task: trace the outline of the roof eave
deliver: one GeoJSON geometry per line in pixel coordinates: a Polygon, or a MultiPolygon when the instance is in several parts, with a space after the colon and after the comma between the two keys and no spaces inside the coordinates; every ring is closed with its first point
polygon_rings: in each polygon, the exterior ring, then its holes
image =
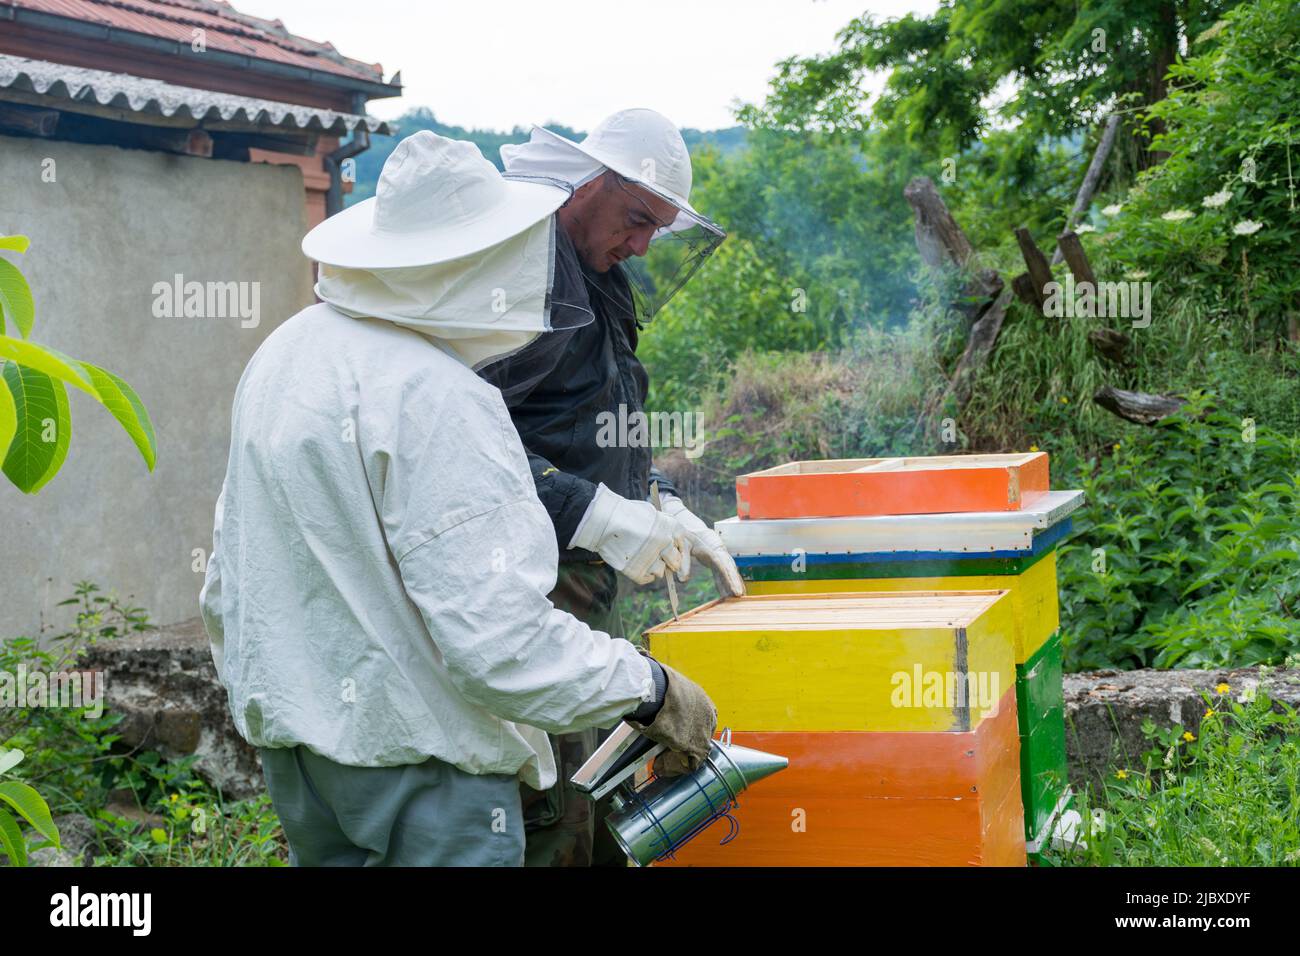
{"type": "Polygon", "coordinates": [[[223,51],[209,49],[197,54],[187,44],[37,11],[0,4],[0,18],[64,34],[140,49],[146,49],[208,64],[218,64],[237,69],[259,72],[271,76],[360,93],[370,100],[402,95],[402,84],[393,84],[289,65],[223,51]]]}

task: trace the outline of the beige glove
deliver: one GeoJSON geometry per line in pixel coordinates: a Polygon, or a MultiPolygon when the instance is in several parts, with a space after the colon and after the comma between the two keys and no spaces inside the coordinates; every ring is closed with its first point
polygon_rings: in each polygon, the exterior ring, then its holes
{"type": "Polygon", "coordinates": [[[710,751],[712,737],[717,725],[717,711],[709,697],[698,684],[671,668],[660,663],[667,679],[664,703],[653,721],[647,726],[629,719],[628,723],[635,729],[656,742],[664,745],[668,751],[655,760],[655,773],[665,776],[674,776],[697,768],[710,751]]]}

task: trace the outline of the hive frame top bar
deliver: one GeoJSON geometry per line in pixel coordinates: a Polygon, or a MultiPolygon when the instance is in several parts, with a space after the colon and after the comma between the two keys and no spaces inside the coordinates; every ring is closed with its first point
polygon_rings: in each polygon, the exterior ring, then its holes
{"type": "Polygon", "coordinates": [[[1029,551],[1036,534],[1067,518],[1084,503],[1084,492],[1077,490],[1047,492],[1019,511],[776,519],[741,519],[733,516],[714,525],[732,555],[785,555],[800,552],[834,554],[903,552],[933,552],[976,554],[999,551],[1029,551]]]}
{"type": "Polygon", "coordinates": [[[647,630],[648,636],[679,633],[762,631],[777,629],[785,631],[846,631],[933,628],[947,629],[968,627],[1008,592],[1003,589],[964,590],[748,595],[711,601],[681,615],[680,620],[669,620],[647,630]]]}

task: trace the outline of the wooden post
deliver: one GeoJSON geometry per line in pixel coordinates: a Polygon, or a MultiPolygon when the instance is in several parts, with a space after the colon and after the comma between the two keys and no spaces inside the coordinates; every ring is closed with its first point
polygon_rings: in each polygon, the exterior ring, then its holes
{"type": "Polygon", "coordinates": [[[903,194],[914,210],[917,247],[923,261],[932,269],[959,268],[971,273],[954,308],[971,318],[971,325],[966,348],[945,390],[928,402],[918,418],[915,427],[920,431],[951,394],[963,405],[969,396],[974,375],[990,354],[995,344],[1012,294],[996,271],[991,269],[973,270],[976,261],[973,247],[946,207],[929,177],[915,177],[905,189],[903,194]]]}
{"type": "MultiPolygon", "coordinates": [[[[1108,118],[1101,137],[1079,190],[1073,207],[1066,223],[1066,231],[1072,230],[1079,218],[1089,205],[1100,181],[1102,170],[1115,142],[1120,122],[1120,115],[1112,113],[1108,118]]],[[[1052,265],[1058,264],[1064,256],[1059,245],[1053,256],[1052,265]]]]}
{"type": "Polygon", "coordinates": [[[1022,226],[1017,228],[1014,232],[1021,250],[1035,294],[1041,299],[1046,297],[1046,285],[1053,281],[1051,270],[1046,258],[1037,246],[1027,228],[1022,226]]]}
{"type": "Polygon", "coordinates": [[[1093,395],[1093,401],[1103,408],[1128,421],[1145,425],[1152,425],[1178,411],[1186,402],[1179,398],[1117,389],[1110,386],[1104,386],[1093,395]]]}
{"type": "Polygon", "coordinates": [[[1027,272],[1016,275],[1012,280],[1011,286],[1017,297],[1041,313],[1043,311],[1045,299],[1040,290],[1036,289],[1032,280],[1027,272]]]}
{"type": "Polygon", "coordinates": [[[968,239],[949,213],[932,180],[927,177],[916,177],[904,188],[904,196],[912,207],[915,218],[915,231],[917,247],[923,261],[932,268],[939,268],[947,264],[966,267],[974,251],[968,239]]]}
{"type": "Polygon", "coordinates": [[[1062,253],[1069,268],[1078,282],[1087,282],[1091,284],[1095,292],[1097,288],[1097,280],[1077,234],[1071,230],[1061,234],[1058,238],[1058,251],[1062,253]]]}
{"type": "Polygon", "coordinates": [[[975,372],[986,362],[994,347],[1013,294],[1012,288],[1005,288],[995,301],[982,315],[972,327],[965,350],[954,371],[949,388],[935,407],[941,409],[949,393],[954,397],[958,406],[963,406],[970,397],[975,372]]]}

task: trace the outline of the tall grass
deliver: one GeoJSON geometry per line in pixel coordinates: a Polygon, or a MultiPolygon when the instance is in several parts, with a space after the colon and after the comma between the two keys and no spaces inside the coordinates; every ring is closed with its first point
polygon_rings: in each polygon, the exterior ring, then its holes
{"type": "Polygon", "coordinates": [[[1059,865],[1190,866],[1271,866],[1300,864],[1300,718],[1294,709],[1248,687],[1236,688],[1224,684],[1213,695],[1205,694],[1206,711],[1196,734],[1182,726],[1160,729],[1149,721],[1144,729],[1153,746],[1135,767],[1121,759],[1103,789],[1082,794],[1078,803],[1083,816],[1082,844],[1049,850],[1046,859],[1059,865]]]}

